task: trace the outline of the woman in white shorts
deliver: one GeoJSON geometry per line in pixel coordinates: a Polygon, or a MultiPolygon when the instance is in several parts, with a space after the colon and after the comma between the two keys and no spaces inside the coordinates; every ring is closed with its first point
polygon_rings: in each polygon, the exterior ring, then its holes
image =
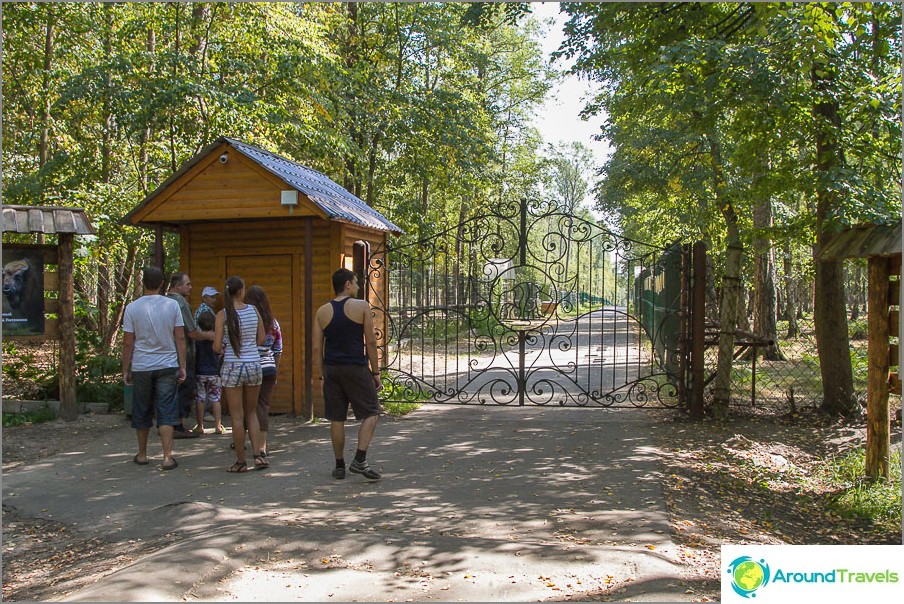
{"type": "MultiPolygon", "coordinates": [[[[224,309],[217,314],[215,326],[214,348],[217,353],[225,355],[220,372],[221,384],[227,403],[232,422],[233,441],[236,454],[236,462],[227,470],[232,473],[248,472],[244,445],[246,428],[249,433],[253,452],[258,453],[260,445],[259,423],[256,414],[259,392],[262,380],[261,364],[258,346],[263,344],[266,336],[263,324],[256,308],[244,302],[245,286],[241,277],[233,276],[226,281],[224,296],[224,309]]],[[[270,466],[265,457],[254,454],[255,469],[262,469],[270,466]]]]}

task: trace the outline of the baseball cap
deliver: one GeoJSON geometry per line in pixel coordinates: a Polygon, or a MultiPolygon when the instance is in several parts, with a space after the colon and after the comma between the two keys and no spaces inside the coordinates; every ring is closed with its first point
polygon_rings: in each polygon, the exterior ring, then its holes
{"type": "Polygon", "coordinates": [[[202,292],[202,296],[214,296],[219,295],[220,291],[219,293],[214,287],[210,286],[205,286],[202,292]]]}

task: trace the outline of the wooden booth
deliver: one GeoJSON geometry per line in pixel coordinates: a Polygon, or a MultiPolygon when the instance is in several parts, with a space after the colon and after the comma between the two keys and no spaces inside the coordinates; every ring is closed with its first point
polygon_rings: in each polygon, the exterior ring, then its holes
{"type": "Polygon", "coordinates": [[[846,229],[828,242],[821,253],[820,258],[833,259],[868,258],[868,373],[867,396],[867,434],[865,472],[869,478],[889,477],[890,418],[889,409],[889,394],[901,395],[900,364],[899,354],[900,326],[899,315],[902,283],[901,278],[902,256],[902,226],[900,222],[895,225],[866,225],[846,229]]]}
{"type": "MultiPolygon", "coordinates": [[[[138,205],[125,218],[128,223],[157,229],[157,264],[163,266],[162,231],[171,229],[180,235],[180,269],[188,273],[193,283],[191,308],[198,308],[203,287],[210,285],[222,293],[226,279],[234,274],[244,279],[246,286],[259,285],[266,291],[283,334],[284,349],[271,405],[271,413],[293,413],[308,419],[323,412],[320,388],[313,388],[312,349],[311,328],[315,310],[334,296],[330,277],[340,266],[358,271],[360,283],[371,277],[364,269],[368,249],[385,246],[389,235],[403,232],[373,208],[319,172],[252,145],[222,137],[198,153],[138,205]]],[[[386,271],[381,271],[381,282],[370,282],[377,296],[386,292],[386,271]]]]}
{"type": "Polygon", "coordinates": [[[68,421],[76,419],[79,409],[76,397],[74,311],[74,235],[93,235],[95,231],[83,209],[70,207],[2,205],[3,251],[3,340],[59,340],[59,371],[60,415],[68,421]],[[27,235],[33,242],[6,242],[7,234],[27,235]],[[47,236],[56,237],[56,244],[44,243],[47,236]]]}

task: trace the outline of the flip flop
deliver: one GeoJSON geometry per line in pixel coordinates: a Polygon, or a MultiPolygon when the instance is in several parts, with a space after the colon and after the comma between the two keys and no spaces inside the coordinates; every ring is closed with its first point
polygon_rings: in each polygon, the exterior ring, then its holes
{"type": "Polygon", "coordinates": [[[236,461],[231,467],[227,469],[227,472],[232,473],[244,473],[249,471],[249,469],[246,462],[242,462],[236,461]]]}
{"type": "Polygon", "coordinates": [[[161,470],[166,471],[174,469],[179,465],[177,461],[173,458],[173,462],[172,465],[166,466],[168,465],[161,465],[157,467],[161,470]]]}
{"type": "Polygon", "coordinates": [[[263,456],[259,455],[254,456],[255,470],[261,470],[265,469],[269,467],[269,463],[263,456]]]}
{"type": "Polygon", "coordinates": [[[139,460],[138,455],[137,453],[133,458],[133,463],[137,464],[138,465],[148,465],[149,461],[148,460],[142,461],[139,460]]]}

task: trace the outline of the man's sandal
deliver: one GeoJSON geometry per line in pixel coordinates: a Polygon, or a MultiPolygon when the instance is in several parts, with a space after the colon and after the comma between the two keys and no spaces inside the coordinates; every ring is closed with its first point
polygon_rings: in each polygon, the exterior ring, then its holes
{"type": "Polygon", "coordinates": [[[260,455],[255,455],[254,457],[255,467],[258,471],[269,467],[269,463],[264,456],[260,455]]]}
{"type": "Polygon", "coordinates": [[[242,462],[236,461],[227,471],[230,473],[242,473],[250,471],[246,462],[242,462]]]}

